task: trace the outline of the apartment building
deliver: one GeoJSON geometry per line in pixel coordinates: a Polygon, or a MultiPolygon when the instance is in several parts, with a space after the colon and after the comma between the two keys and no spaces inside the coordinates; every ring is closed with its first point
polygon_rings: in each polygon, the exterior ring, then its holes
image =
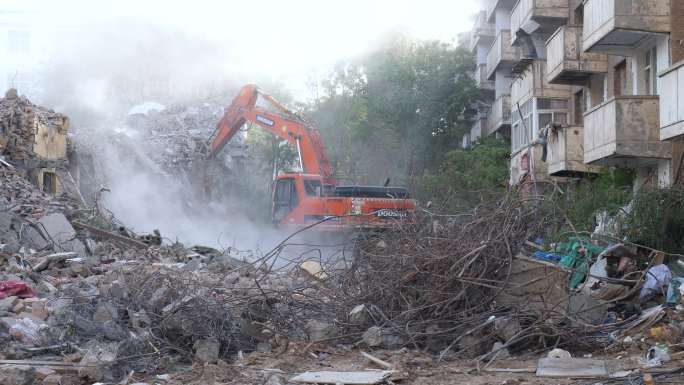
{"type": "MultiPolygon", "coordinates": [[[[485,20],[497,35],[487,52],[488,81],[508,86],[500,90],[495,86],[495,99],[485,118],[487,127],[500,127],[502,120],[509,124],[511,144],[510,185],[576,178],[612,166],[632,168],[637,171],[639,185],[669,186],[676,182],[681,165],[682,141],[684,134],[684,58],[684,24],[676,16],[684,14],[684,2],[667,0],[486,0],[485,20]]],[[[488,130],[482,135],[490,135],[497,130],[488,130]]]]}

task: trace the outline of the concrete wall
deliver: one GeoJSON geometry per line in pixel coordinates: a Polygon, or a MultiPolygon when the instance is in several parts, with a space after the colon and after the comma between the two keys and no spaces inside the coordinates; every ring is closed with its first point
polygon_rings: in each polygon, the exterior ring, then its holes
{"type": "Polygon", "coordinates": [[[549,84],[546,80],[546,61],[537,60],[513,81],[511,88],[511,101],[513,106],[518,103],[522,104],[533,97],[566,98],[570,98],[571,87],[565,85],[549,84]]]}
{"type": "Polygon", "coordinates": [[[51,160],[66,159],[67,155],[67,139],[68,121],[65,117],[63,121],[56,124],[46,124],[37,120],[35,122],[35,132],[36,132],[33,150],[38,156],[44,159],[51,160]]]}
{"type": "Polygon", "coordinates": [[[670,12],[671,16],[670,49],[671,54],[670,54],[672,63],[675,63],[684,60],[684,1],[671,1],[671,8],[670,12]]]}

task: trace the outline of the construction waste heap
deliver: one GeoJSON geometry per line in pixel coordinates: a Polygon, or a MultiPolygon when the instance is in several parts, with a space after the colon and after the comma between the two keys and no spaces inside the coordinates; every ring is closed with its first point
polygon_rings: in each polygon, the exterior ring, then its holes
{"type": "MultiPolygon", "coordinates": [[[[313,253],[287,253],[294,238],[285,238],[277,247],[265,252],[213,248],[165,241],[159,230],[139,235],[120,223],[83,189],[88,170],[87,155],[69,145],[68,117],[34,105],[11,89],[0,101],[0,383],[4,385],[57,384],[437,384],[577,384],[684,383],[684,310],[679,289],[684,271],[680,257],[614,239],[604,225],[593,236],[577,234],[547,250],[538,238],[562,216],[513,197],[479,207],[475,213],[447,220],[425,213],[411,226],[399,223],[392,231],[359,235],[337,258],[322,260],[313,253]]],[[[189,185],[202,191],[207,180],[191,170],[208,161],[202,138],[211,133],[190,127],[213,127],[217,114],[212,107],[204,113],[179,107],[128,118],[146,131],[159,150],[151,163],[159,172],[185,176],[189,185]]],[[[222,159],[214,172],[231,163],[222,159]]]]}

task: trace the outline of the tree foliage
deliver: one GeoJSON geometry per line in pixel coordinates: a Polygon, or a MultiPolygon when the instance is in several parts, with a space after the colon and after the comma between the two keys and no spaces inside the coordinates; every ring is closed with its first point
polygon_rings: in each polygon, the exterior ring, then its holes
{"type": "Polygon", "coordinates": [[[465,50],[437,41],[416,41],[398,36],[385,46],[358,60],[340,63],[331,74],[317,85],[318,97],[308,106],[307,111],[322,132],[338,175],[357,183],[380,183],[389,177],[395,182],[415,187],[426,174],[438,170],[448,151],[458,147],[462,135],[470,126],[469,107],[477,92],[473,81],[469,74],[474,62],[471,54],[465,50]]]}
{"type": "Polygon", "coordinates": [[[431,200],[442,209],[448,210],[467,209],[501,194],[507,190],[508,172],[508,160],[510,156],[510,144],[503,139],[491,137],[482,141],[470,150],[458,149],[447,152],[445,160],[434,174],[426,175],[418,191],[418,196],[431,200]]]}

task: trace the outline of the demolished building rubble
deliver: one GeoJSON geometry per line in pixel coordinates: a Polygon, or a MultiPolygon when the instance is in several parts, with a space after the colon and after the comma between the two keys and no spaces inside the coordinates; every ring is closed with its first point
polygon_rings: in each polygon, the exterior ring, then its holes
{"type": "MultiPolygon", "coordinates": [[[[374,383],[464,383],[474,373],[500,380],[509,374],[556,378],[560,384],[579,378],[682,378],[684,315],[676,277],[681,277],[681,257],[603,238],[575,237],[549,248],[530,240],[545,232],[543,227],[558,220],[513,197],[481,208],[466,220],[436,226],[428,213],[417,226],[399,226],[391,231],[355,238],[353,261],[343,252],[340,260],[319,260],[307,253],[287,254],[288,239],[266,253],[185,245],[164,240],[158,231],[138,235],[96,205],[44,189],[24,166],[41,157],[26,147],[20,151],[18,137],[33,135],[11,122],[16,115],[2,113],[3,160],[0,164],[0,376],[6,384],[162,383],[167,384],[241,383],[248,384],[323,383],[369,384],[374,383]]],[[[133,118],[160,150],[152,160],[164,172],[189,171],[205,160],[201,132],[192,133],[190,127],[207,126],[214,115],[169,108],[133,118]],[[197,116],[212,116],[197,124],[197,116]]],[[[10,94],[10,101],[40,112],[44,110],[10,94]]]]}

